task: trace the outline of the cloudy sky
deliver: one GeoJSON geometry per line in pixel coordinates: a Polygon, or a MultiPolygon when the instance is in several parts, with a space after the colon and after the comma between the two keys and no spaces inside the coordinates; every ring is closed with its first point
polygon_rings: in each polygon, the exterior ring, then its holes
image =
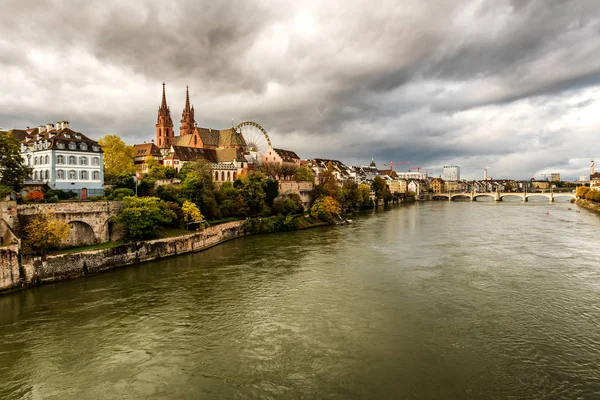
{"type": "Polygon", "coordinates": [[[600,159],[600,9],[597,0],[434,0],[354,1],[349,0],[255,1],[152,1],[0,0],[0,128],[33,126],[68,119],[72,128],[95,138],[114,132],[131,144],[153,139],[163,80],[167,85],[167,97],[177,129],[185,99],[185,85],[189,85],[199,127],[229,128],[232,121],[254,120],[267,129],[275,147],[295,150],[303,158],[319,157],[340,159],[347,164],[365,164],[374,156],[379,165],[390,160],[405,161],[439,175],[444,164],[460,165],[463,179],[481,178],[485,166],[494,178],[542,178],[541,173],[560,172],[564,178],[576,178],[587,173],[590,159],[600,159]]]}

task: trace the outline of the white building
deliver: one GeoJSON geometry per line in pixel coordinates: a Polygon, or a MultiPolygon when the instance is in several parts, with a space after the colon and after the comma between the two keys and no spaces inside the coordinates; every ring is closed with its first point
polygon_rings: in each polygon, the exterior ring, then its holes
{"type": "Polygon", "coordinates": [[[25,182],[26,186],[47,187],[51,189],[75,192],[79,198],[84,199],[90,196],[104,195],[103,156],[102,150],[97,142],[90,139],[81,133],[70,130],[67,120],[53,124],[43,125],[33,129],[15,130],[9,132],[21,142],[21,154],[25,164],[33,168],[31,180],[25,182]]]}
{"type": "Polygon", "coordinates": [[[446,181],[456,181],[460,180],[460,167],[458,166],[444,166],[443,169],[443,179],[446,181]]]}

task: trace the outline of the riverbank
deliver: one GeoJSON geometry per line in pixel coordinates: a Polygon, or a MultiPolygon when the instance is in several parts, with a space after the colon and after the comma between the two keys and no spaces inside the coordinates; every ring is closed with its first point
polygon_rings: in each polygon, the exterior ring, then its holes
{"type": "Polygon", "coordinates": [[[153,260],[194,252],[199,252],[227,241],[245,236],[278,231],[306,229],[331,225],[328,223],[303,216],[281,217],[290,221],[289,229],[278,229],[275,217],[233,221],[209,227],[204,230],[184,235],[130,243],[120,244],[99,249],[66,252],[48,255],[44,258],[23,255],[19,253],[17,247],[0,250],[0,294],[41,284],[76,278],[153,260]]]}
{"type": "Polygon", "coordinates": [[[600,204],[598,203],[592,202],[588,200],[581,199],[577,199],[575,203],[577,205],[587,209],[595,212],[600,213],[600,204]]]}

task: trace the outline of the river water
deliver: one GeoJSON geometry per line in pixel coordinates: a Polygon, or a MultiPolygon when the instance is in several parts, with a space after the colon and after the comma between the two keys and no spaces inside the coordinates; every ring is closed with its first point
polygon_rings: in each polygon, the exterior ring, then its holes
{"type": "Polygon", "coordinates": [[[360,215],[351,226],[322,228],[291,233],[256,236],[231,241],[204,252],[147,263],[83,279],[43,286],[0,297],[0,399],[220,399],[224,398],[455,399],[600,399],[600,218],[568,203],[534,203],[428,202],[360,215]]]}

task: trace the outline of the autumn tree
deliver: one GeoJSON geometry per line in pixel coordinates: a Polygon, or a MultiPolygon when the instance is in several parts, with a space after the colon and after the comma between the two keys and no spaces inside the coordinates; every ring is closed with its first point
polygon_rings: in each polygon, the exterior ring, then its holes
{"type": "Polygon", "coordinates": [[[369,186],[368,185],[363,183],[358,188],[361,200],[361,205],[362,207],[366,207],[371,206],[371,199],[370,194],[371,190],[369,186]]]}
{"type": "Polygon", "coordinates": [[[19,192],[23,186],[23,181],[31,177],[32,169],[24,164],[20,152],[20,144],[15,138],[7,133],[0,133],[0,200],[12,192],[19,192]]]}
{"type": "Polygon", "coordinates": [[[117,135],[111,134],[113,135],[106,135],[98,141],[104,153],[103,158],[105,178],[107,182],[112,182],[118,178],[121,174],[130,174],[135,172],[134,161],[135,155],[133,146],[127,146],[117,135]]]}
{"type": "Polygon", "coordinates": [[[116,219],[117,222],[124,226],[126,232],[129,237],[140,239],[146,238],[151,236],[156,228],[171,224],[177,217],[171,208],[163,201],[155,197],[136,197],[130,196],[123,198],[123,207],[116,219]]]}
{"type": "Polygon", "coordinates": [[[310,211],[312,217],[317,218],[323,221],[329,222],[333,221],[334,217],[338,216],[341,209],[339,202],[330,196],[325,196],[316,200],[310,211]]]}
{"type": "Polygon", "coordinates": [[[209,219],[219,218],[221,215],[215,197],[215,189],[213,179],[213,172],[209,164],[203,160],[199,160],[195,162],[186,164],[182,170],[184,178],[180,185],[181,195],[186,199],[196,204],[199,208],[202,214],[209,219]]]}
{"type": "Polygon", "coordinates": [[[185,223],[196,222],[201,222],[204,218],[197,206],[192,202],[185,200],[181,208],[183,215],[183,220],[185,223]]]}
{"type": "Polygon", "coordinates": [[[49,249],[59,248],[62,242],[67,239],[71,228],[67,222],[56,219],[52,212],[37,215],[25,228],[26,241],[35,253],[41,255],[45,255],[49,249]]]}

